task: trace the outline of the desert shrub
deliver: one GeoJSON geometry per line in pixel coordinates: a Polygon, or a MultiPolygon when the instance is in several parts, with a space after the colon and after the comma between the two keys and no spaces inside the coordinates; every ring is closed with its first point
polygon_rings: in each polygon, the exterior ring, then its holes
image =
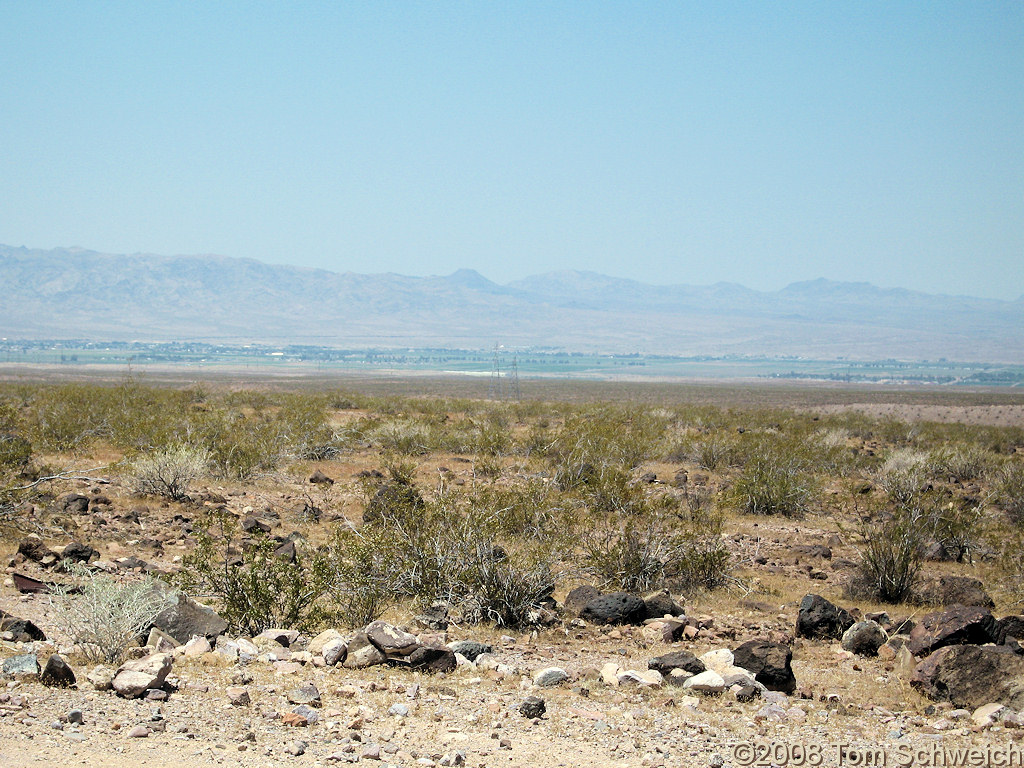
{"type": "Polygon", "coordinates": [[[734,462],[736,455],[736,448],[735,441],[729,437],[721,434],[702,435],[691,442],[688,458],[704,470],[713,471],[734,462]]]}
{"type": "Polygon", "coordinates": [[[565,490],[589,483],[599,477],[610,467],[632,469],[651,456],[664,430],[658,419],[642,412],[607,407],[598,409],[584,409],[568,416],[547,447],[545,453],[553,468],[555,481],[565,490]]]}
{"type": "Polygon", "coordinates": [[[703,590],[713,590],[725,584],[729,574],[732,556],[720,536],[712,533],[690,535],[673,558],[667,563],[665,571],[665,583],[676,591],[703,590]]]}
{"type": "Polygon", "coordinates": [[[277,553],[282,543],[259,532],[250,540],[234,543],[235,526],[225,513],[216,513],[196,526],[196,546],[183,560],[177,581],[183,588],[214,596],[220,614],[234,630],[253,636],[268,628],[280,627],[304,630],[313,629],[323,621],[326,613],[320,599],[327,587],[327,569],[314,557],[309,565],[298,546],[294,557],[287,553],[277,553]]]}
{"type": "Polygon", "coordinates": [[[888,456],[879,469],[877,475],[878,484],[888,496],[891,502],[900,508],[909,508],[915,505],[925,483],[925,467],[928,455],[909,449],[897,449],[888,456]]]}
{"type": "Polygon", "coordinates": [[[55,622],[89,660],[116,663],[122,659],[127,649],[137,644],[141,634],[149,628],[154,620],[171,602],[173,595],[157,588],[153,579],[122,581],[110,575],[97,573],[81,568],[74,572],[76,577],[74,587],[55,587],[51,599],[55,622]]]}
{"type": "Polygon", "coordinates": [[[943,446],[930,452],[925,463],[927,474],[931,477],[938,480],[967,481],[975,480],[983,477],[992,462],[992,455],[983,449],[975,445],[956,444],[943,446]]]}
{"type": "Polygon", "coordinates": [[[408,455],[423,455],[429,452],[432,446],[432,432],[429,426],[423,423],[409,419],[392,419],[379,424],[365,435],[368,439],[383,450],[408,455]]]}
{"type": "Polygon", "coordinates": [[[860,548],[860,562],[855,573],[847,586],[848,593],[854,598],[867,598],[893,604],[905,601],[911,597],[918,580],[921,562],[921,546],[924,540],[921,521],[915,514],[901,511],[887,521],[866,526],[862,531],[863,543],[860,548]]]}
{"type": "Polygon", "coordinates": [[[358,533],[365,541],[371,542],[392,573],[400,576],[390,583],[394,599],[411,598],[422,603],[443,600],[462,609],[467,620],[490,620],[512,626],[528,622],[530,613],[553,588],[559,549],[552,537],[538,536],[528,540],[507,540],[495,510],[473,504],[472,498],[443,492],[438,498],[405,508],[399,513],[388,512],[368,519],[358,533]]]}
{"type": "Polygon", "coordinates": [[[973,553],[981,542],[983,511],[982,506],[963,502],[959,503],[952,501],[944,503],[929,497],[923,500],[917,511],[922,529],[930,539],[940,544],[945,551],[957,562],[971,562],[973,553]]]}
{"type": "Polygon", "coordinates": [[[342,624],[351,628],[361,627],[376,619],[400,597],[400,564],[384,530],[376,526],[364,526],[361,531],[345,525],[336,532],[322,560],[327,594],[333,605],[333,613],[342,624]]]}
{"type": "Polygon", "coordinates": [[[729,556],[720,543],[721,518],[704,505],[696,513],[681,508],[680,501],[666,495],[648,495],[639,486],[627,484],[614,487],[614,494],[602,493],[583,497],[589,514],[578,525],[577,539],[581,567],[596,578],[603,586],[625,591],[640,592],[662,587],[668,579],[676,586],[713,588],[722,582],[728,569],[729,556]]]}
{"type": "Polygon", "coordinates": [[[210,454],[204,449],[193,445],[179,444],[166,447],[138,457],[132,462],[130,482],[135,492],[145,495],[160,496],[175,500],[185,500],[193,483],[207,473],[210,462],[210,454]]]}
{"type": "Polygon", "coordinates": [[[246,417],[241,412],[220,408],[195,414],[189,425],[187,440],[192,444],[205,448],[209,452],[211,468],[218,476],[242,480],[247,479],[260,472],[270,471],[277,467],[281,457],[281,446],[278,431],[273,423],[263,416],[246,417]]]}
{"type": "Polygon", "coordinates": [[[304,460],[322,460],[331,458],[341,452],[341,443],[328,423],[326,414],[327,402],[324,398],[298,395],[288,397],[277,415],[278,438],[282,444],[286,446],[296,458],[304,460]]]}
{"type": "Polygon", "coordinates": [[[1024,464],[1016,461],[1009,461],[1000,469],[994,491],[996,505],[1010,515],[1011,519],[1019,524],[1024,523],[1024,464]]]}
{"type": "Polygon", "coordinates": [[[778,455],[768,454],[758,456],[747,463],[731,489],[731,495],[737,510],[749,514],[794,516],[804,513],[808,508],[812,495],[810,479],[796,461],[778,455]]]}
{"type": "Polygon", "coordinates": [[[103,393],[98,387],[73,384],[39,389],[31,400],[31,434],[33,442],[44,448],[56,451],[73,451],[83,449],[93,440],[109,432],[108,411],[103,393]]]}

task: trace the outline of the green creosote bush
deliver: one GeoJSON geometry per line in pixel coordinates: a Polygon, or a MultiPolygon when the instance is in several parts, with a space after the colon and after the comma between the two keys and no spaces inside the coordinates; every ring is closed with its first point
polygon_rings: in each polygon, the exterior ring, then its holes
{"type": "Polygon", "coordinates": [[[124,582],[108,574],[96,573],[84,568],[78,568],[73,571],[76,583],[71,587],[54,587],[51,599],[55,623],[80,649],[83,655],[90,661],[116,663],[122,660],[128,648],[135,646],[159,614],[175,599],[171,593],[157,589],[152,578],[124,582]]]}
{"type": "Polygon", "coordinates": [[[493,621],[501,625],[516,626],[529,622],[531,613],[549,597],[555,585],[558,557],[563,550],[554,536],[539,535],[527,540],[506,537],[499,512],[462,494],[444,493],[427,502],[416,491],[416,501],[381,504],[356,533],[342,533],[333,561],[358,563],[359,567],[342,568],[337,592],[343,605],[363,578],[380,587],[372,603],[378,605],[409,598],[422,603],[444,600],[461,610],[466,621],[493,621]]]}
{"type": "Polygon", "coordinates": [[[337,530],[322,560],[327,587],[326,592],[333,605],[335,615],[341,623],[350,628],[362,627],[374,620],[398,600],[401,593],[401,566],[385,529],[370,525],[358,530],[350,526],[343,526],[337,530]]]}
{"type": "Polygon", "coordinates": [[[945,445],[932,451],[927,455],[926,466],[927,474],[932,478],[943,481],[948,480],[961,482],[975,480],[984,476],[992,464],[994,456],[983,448],[968,444],[945,445]]]}
{"type": "Polygon", "coordinates": [[[139,494],[164,497],[173,500],[183,500],[188,498],[188,493],[194,482],[207,474],[210,463],[210,454],[206,449],[193,445],[179,444],[169,446],[137,457],[132,461],[130,482],[134,491],[139,494]]]}
{"type": "Polygon", "coordinates": [[[776,455],[758,455],[747,463],[730,490],[733,502],[739,511],[747,514],[797,516],[807,511],[813,495],[810,478],[796,461],[776,455]]]}
{"type": "Polygon", "coordinates": [[[321,599],[327,587],[329,570],[320,558],[312,557],[309,563],[299,547],[295,558],[274,552],[282,545],[259,531],[248,541],[235,542],[236,525],[226,512],[217,512],[197,526],[195,548],[184,558],[177,584],[187,591],[215,598],[219,613],[235,631],[254,636],[269,628],[292,628],[303,631],[317,628],[327,616],[321,599]]]}
{"type": "Polygon", "coordinates": [[[901,510],[884,522],[866,525],[862,529],[863,542],[860,547],[860,561],[854,574],[847,586],[847,592],[851,597],[860,599],[865,598],[891,604],[904,602],[912,598],[918,582],[921,565],[921,551],[924,538],[920,517],[916,513],[901,510]]]}
{"type": "Polygon", "coordinates": [[[1014,460],[1010,460],[1003,465],[999,472],[995,487],[995,501],[999,508],[1006,512],[1014,522],[1020,525],[1024,524],[1024,463],[1014,460]]]}

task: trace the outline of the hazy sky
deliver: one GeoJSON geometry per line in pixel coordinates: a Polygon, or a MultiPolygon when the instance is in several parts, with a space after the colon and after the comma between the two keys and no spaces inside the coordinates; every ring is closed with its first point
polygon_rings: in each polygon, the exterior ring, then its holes
{"type": "Polygon", "coordinates": [[[213,253],[346,271],[443,274],[469,266],[500,282],[554,269],[587,269],[656,283],[733,281],[764,290],[818,277],[1013,299],[1024,293],[1024,2],[942,2],[521,2],[93,2],[0,1],[0,243],[42,248],[77,245],[106,252],[213,253]]]}

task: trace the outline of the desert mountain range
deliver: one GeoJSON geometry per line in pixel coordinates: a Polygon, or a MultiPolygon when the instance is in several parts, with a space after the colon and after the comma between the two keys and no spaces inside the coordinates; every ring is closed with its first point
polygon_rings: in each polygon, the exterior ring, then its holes
{"type": "Polygon", "coordinates": [[[735,283],[654,285],[580,271],[551,272],[500,285],[467,268],[446,276],[413,277],[389,273],[341,273],[218,256],[111,255],[77,248],[40,250],[0,245],[0,335],[13,339],[163,340],[314,344],[339,347],[427,347],[486,348],[497,342],[516,347],[546,347],[591,352],[702,355],[802,356],[824,359],[940,359],[1024,364],[1024,302],[940,295],[823,279],[794,283],[778,291],[756,291],[735,283]]]}

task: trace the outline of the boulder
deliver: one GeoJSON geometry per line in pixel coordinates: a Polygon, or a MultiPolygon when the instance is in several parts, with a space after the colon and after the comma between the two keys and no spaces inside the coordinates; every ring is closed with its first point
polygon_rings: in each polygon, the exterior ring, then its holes
{"type": "Polygon", "coordinates": [[[724,678],[716,672],[712,670],[706,670],[706,671],[690,677],[685,680],[683,684],[683,688],[692,691],[704,693],[721,693],[726,688],[724,678]]]}
{"type": "Polygon", "coordinates": [[[21,642],[42,641],[46,639],[45,634],[32,622],[28,620],[19,618],[0,610],[0,633],[10,633],[12,642],[21,642]]]}
{"type": "Polygon", "coordinates": [[[578,616],[581,613],[588,603],[602,595],[601,591],[591,585],[581,585],[570,591],[563,602],[563,607],[567,612],[578,616]]]}
{"type": "Polygon", "coordinates": [[[194,636],[203,636],[212,641],[228,629],[228,623],[212,609],[193,600],[181,592],[175,592],[163,582],[156,581],[153,588],[168,601],[168,606],[154,619],[152,626],[159,628],[180,643],[186,643],[194,636]]]}
{"type": "Polygon", "coordinates": [[[999,703],[1017,711],[1024,707],[1024,657],[1014,654],[999,646],[949,645],[938,649],[916,666],[910,685],[933,699],[950,701],[954,706],[972,709],[991,703],[999,703]]]}
{"type": "Polygon", "coordinates": [[[419,646],[419,642],[414,635],[385,622],[379,620],[370,623],[363,630],[370,642],[374,644],[387,658],[400,658],[408,656],[419,646]]]}
{"type": "Polygon", "coordinates": [[[549,667],[537,671],[532,678],[535,685],[543,687],[552,687],[560,684],[569,678],[565,670],[559,667],[549,667]]]}
{"type": "Polygon", "coordinates": [[[170,654],[156,653],[140,659],[127,662],[120,667],[115,674],[111,684],[116,693],[125,698],[139,698],[149,689],[161,687],[172,667],[172,660],[170,654]]]}
{"type": "Polygon", "coordinates": [[[878,622],[871,620],[864,620],[853,625],[843,634],[841,644],[843,649],[862,656],[876,656],[880,647],[889,641],[888,635],[878,622]]]}
{"type": "Polygon", "coordinates": [[[668,675],[673,669],[681,669],[693,675],[706,671],[705,664],[688,651],[680,650],[653,658],[648,663],[648,668],[657,671],[663,675],[668,675]]]}
{"type": "MultiPolygon", "coordinates": [[[[296,630],[277,628],[270,628],[262,631],[254,640],[258,638],[268,640],[277,644],[285,648],[288,648],[299,639],[300,633],[296,630]]],[[[328,630],[329,633],[334,630],[328,630]]]]}
{"type": "Polygon", "coordinates": [[[684,614],[684,609],[671,596],[666,590],[644,598],[644,602],[648,619],[660,618],[667,615],[674,616],[678,616],[684,614]]]}
{"type": "Polygon", "coordinates": [[[316,685],[311,681],[307,681],[295,688],[290,690],[287,695],[288,701],[293,704],[317,707],[322,706],[322,702],[321,695],[316,685]]]}
{"type": "Polygon", "coordinates": [[[536,696],[528,696],[520,705],[518,709],[523,716],[529,719],[541,718],[546,712],[546,705],[544,699],[536,696]]]}
{"type": "Polygon", "coordinates": [[[598,624],[641,624],[647,617],[647,609],[643,600],[638,596],[623,592],[618,592],[594,598],[587,602],[580,614],[580,618],[598,624]]]}
{"type": "Polygon", "coordinates": [[[40,537],[34,534],[31,534],[19,542],[17,552],[30,560],[41,563],[45,560],[56,560],[56,555],[52,550],[48,548],[40,537]]]}
{"type": "Polygon", "coordinates": [[[321,654],[327,666],[333,666],[344,661],[347,654],[347,644],[345,640],[337,638],[330,641],[322,647],[321,654]]]}
{"type": "Polygon", "coordinates": [[[73,541],[64,547],[60,555],[63,560],[80,563],[87,563],[93,558],[99,556],[99,552],[93,548],[76,541],[73,541]]]}
{"type": "Polygon", "coordinates": [[[853,616],[846,610],[837,606],[819,595],[813,594],[808,594],[801,600],[796,625],[796,636],[814,639],[832,638],[837,639],[855,622],[853,616]]]}
{"type": "Polygon", "coordinates": [[[49,687],[69,688],[75,686],[77,682],[76,676],[73,670],[61,656],[54,654],[49,658],[40,675],[40,682],[49,687]]]}
{"type": "Polygon", "coordinates": [[[726,648],[706,652],[698,658],[705,665],[706,669],[713,670],[721,674],[725,674],[727,670],[731,670],[735,665],[735,658],[733,652],[726,648]]]}
{"type": "Polygon", "coordinates": [[[70,493],[63,497],[61,501],[61,505],[65,513],[74,514],[84,513],[88,511],[90,499],[85,495],[74,493],[70,493]]]}
{"type": "Polygon", "coordinates": [[[41,671],[36,654],[21,654],[5,659],[1,668],[3,676],[19,679],[37,678],[41,671]]]}
{"type": "Polygon", "coordinates": [[[1020,641],[1024,641],[1024,616],[1014,615],[1010,615],[1001,618],[996,622],[995,641],[1000,644],[1004,644],[1011,638],[1020,641]]]}
{"type": "Polygon", "coordinates": [[[427,646],[420,646],[409,655],[408,662],[412,668],[432,673],[447,673],[453,671],[457,665],[456,655],[452,649],[427,646]]]}
{"type": "Polygon", "coordinates": [[[926,655],[944,646],[968,644],[981,644],[995,642],[996,622],[989,610],[980,607],[955,605],[941,611],[930,613],[922,617],[911,633],[907,646],[910,652],[917,656],[926,655]]]}
{"type": "Polygon", "coordinates": [[[364,668],[381,664],[386,660],[385,654],[372,642],[363,630],[355,634],[348,644],[347,654],[343,667],[354,669],[364,668]]]}
{"type": "Polygon", "coordinates": [[[960,605],[993,608],[995,603],[985,590],[982,582],[975,578],[964,576],[944,575],[926,580],[917,590],[917,597],[921,602],[931,605],[943,606],[960,605]]]}
{"type": "Polygon", "coordinates": [[[455,653],[458,653],[470,661],[475,661],[480,655],[493,652],[493,646],[472,640],[463,640],[450,643],[446,646],[455,653]]]}
{"type": "Polygon", "coordinates": [[[308,480],[310,484],[320,484],[333,485],[335,481],[317,468],[310,476],[308,480]]]}
{"type": "Polygon", "coordinates": [[[320,633],[311,640],[308,645],[307,650],[315,656],[322,655],[324,647],[333,641],[340,640],[344,641],[344,637],[337,629],[327,629],[320,633]]]}
{"type": "Polygon", "coordinates": [[[89,683],[98,691],[105,691],[111,689],[115,671],[103,665],[97,665],[85,676],[89,683]]]}
{"type": "Polygon", "coordinates": [[[788,646],[763,639],[754,639],[741,645],[733,651],[735,665],[752,673],[755,680],[763,685],[769,690],[791,693],[796,689],[796,680],[792,668],[792,651],[788,646]]]}

